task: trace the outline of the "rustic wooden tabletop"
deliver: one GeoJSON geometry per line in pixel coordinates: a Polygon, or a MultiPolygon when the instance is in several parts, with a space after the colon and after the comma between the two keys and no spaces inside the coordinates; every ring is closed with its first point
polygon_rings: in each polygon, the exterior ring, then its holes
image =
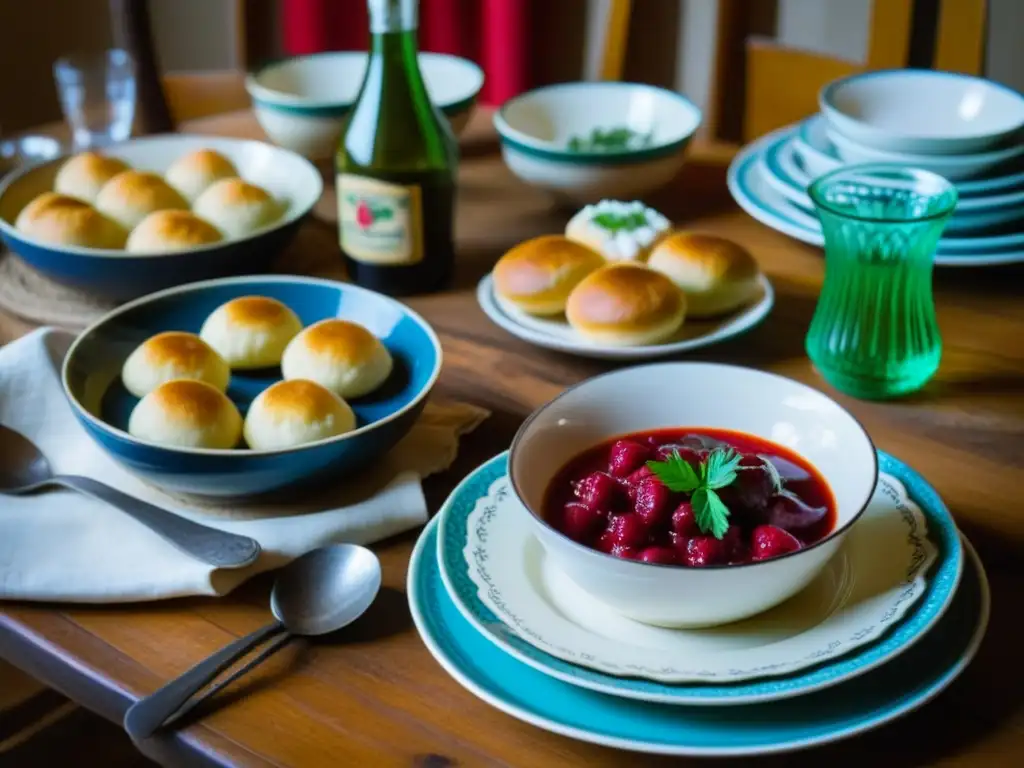
{"type": "MultiPolygon", "coordinates": [[[[821,252],[763,227],[736,208],[724,186],[730,148],[696,145],[679,180],[650,201],[681,225],[726,236],[748,247],[758,258],[777,290],[777,304],[768,319],[746,335],[689,357],[768,369],[823,389],[852,411],[869,430],[878,447],[906,461],[933,483],[981,554],[992,583],[994,607],[989,632],[978,657],[960,681],[923,709],[875,732],[833,746],[757,762],[766,765],[1024,765],[1024,668],[1018,656],[1024,635],[1016,611],[1024,583],[1024,269],[938,270],[934,282],[945,348],[939,376],[922,394],[893,403],[865,403],[836,394],[814,374],[802,346],[824,270],[821,252]]],[[[164,763],[302,766],[432,765],[608,766],[689,764],[684,760],[644,758],[547,733],[490,707],[457,685],[428,654],[412,625],[405,599],[405,577],[415,532],[376,546],[384,567],[384,592],[367,619],[342,638],[294,643],[255,673],[233,685],[201,719],[178,733],[139,746],[164,763]]],[[[529,412],[572,383],[607,369],[608,365],[541,350],[518,340],[488,321],[476,303],[474,287],[505,249],[525,238],[562,229],[567,218],[545,196],[514,181],[497,154],[487,115],[481,113],[464,141],[458,214],[459,263],[456,284],[447,292],[408,301],[439,331],[446,355],[439,393],[486,406],[494,415],[463,442],[455,467],[426,484],[432,512],[467,471],[507,447],[514,430],[529,412]]],[[[266,623],[269,578],[259,577],[228,598],[183,600],[119,607],[0,604],[0,655],[117,723],[128,705],[228,642],[266,623]]],[[[335,229],[327,220],[310,220],[280,265],[287,271],[333,277],[342,276],[335,229]]],[[[261,137],[250,113],[234,113],[191,123],[189,132],[261,137]]],[[[31,323],[0,314],[0,343],[31,330],[31,323]]]]}

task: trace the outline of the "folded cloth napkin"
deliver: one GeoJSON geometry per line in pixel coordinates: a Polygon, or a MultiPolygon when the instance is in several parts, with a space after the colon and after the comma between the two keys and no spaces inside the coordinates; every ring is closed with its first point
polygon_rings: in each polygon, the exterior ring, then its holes
{"type": "Polygon", "coordinates": [[[459,437],[475,428],[489,413],[472,405],[429,403],[409,434],[367,474],[311,496],[283,497],[250,505],[233,502],[230,508],[171,496],[141,481],[107,456],[82,430],[65,399],[60,381],[60,363],[73,337],[62,330],[40,329],[0,349],[0,423],[24,434],[45,453],[55,472],[88,475],[132,495],[202,523],[252,537],[264,548],[256,564],[240,570],[217,569],[193,560],[131,518],[108,505],[70,490],[55,489],[28,496],[0,496],[0,599],[110,603],[161,599],[189,595],[224,595],[258,572],[275,568],[309,550],[331,542],[371,543],[421,525],[428,517],[420,479],[449,467],[456,455],[459,437]]]}

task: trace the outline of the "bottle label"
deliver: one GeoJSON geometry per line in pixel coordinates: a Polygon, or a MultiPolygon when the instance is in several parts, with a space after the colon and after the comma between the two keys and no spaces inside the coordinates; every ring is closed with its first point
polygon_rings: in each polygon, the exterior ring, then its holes
{"type": "Polygon", "coordinates": [[[423,232],[421,191],[418,185],[401,185],[353,174],[340,173],[337,180],[341,248],[354,260],[373,264],[398,265],[419,263],[423,257],[423,232]]]}

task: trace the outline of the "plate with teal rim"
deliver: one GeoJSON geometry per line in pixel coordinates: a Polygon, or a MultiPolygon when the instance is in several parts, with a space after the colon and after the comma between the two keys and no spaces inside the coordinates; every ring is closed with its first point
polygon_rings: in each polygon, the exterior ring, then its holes
{"type": "MultiPolygon", "coordinates": [[[[862,637],[858,631],[829,642],[826,649],[808,646],[808,655],[827,660],[788,674],[763,675],[745,682],[677,683],[615,674],[613,668],[597,669],[594,662],[573,663],[542,634],[510,628],[499,585],[482,598],[463,552],[469,541],[468,522],[482,512],[498,513],[502,505],[499,495],[507,466],[507,453],[500,454],[474,471],[455,489],[441,510],[438,540],[438,561],[448,594],[464,618],[483,636],[509,655],[543,673],[577,686],[626,698],[671,704],[736,705],[790,698],[835,685],[869,671],[909,649],[931,629],[949,607],[963,571],[963,553],[956,527],[943,502],[923,478],[890,455],[879,452],[880,472],[898,479],[923,513],[931,544],[939,552],[915,594],[913,581],[905,589],[910,607],[899,604],[862,637]],[[549,654],[538,645],[553,649],[549,654]],[[533,643],[523,636],[534,636],[533,643]]],[[[562,599],[554,610],[569,615],[575,613],[562,599]]],[[[525,627],[530,622],[520,616],[525,627]]]]}
{"type": "Polygon", "coordinates": [[[878,727],[922,706],[948,687],[968,667],[984,637],[990,606],[988,583],[982,566],[970,544],[962,540],[969,561],[955,599],[937,626],[898,661],[829,689],[782,701],[734,707],[676,706],[615,697],[568,684],[526,665],[488,641],[464,618],[445,589],[436,555],[439,519],[435,518],[422,533],[412,556],[406,582],[413,621],[429,652],[459,684],[487,703],[513,717],[543,729],[583,741],[633,751],[684,756],[739,756],[793,751],[835,741],[878,727]]]}
{"type": "MultiPolygon", "coordinates": [[[[797,206],[813,214],[814,206],[806,191],[810,178],[797,167],[796,153],[792,145],[792,135],[787,132],[774,139],[759,156],[760,170],[767,185],[797,206]]],[[[1003,231],[1011,225],[1024,219],[1024,193],[1019,202],[1013,205],[995,206],[986,203],[987,198],[970,198],[958,202],[954,213],[947,223],[945,231],[963,237],[972,237],[985,232],[993,233],[1003,231]]]]}
{"type": "MultiPolygon", "coordinates": [[[[813,175],[822,175],[843,165],[843,161],[828,137],[824,118],[820,115],[815,115],[797,124],[795,137],[796,147],[808,170],[813,175]]],[[[981,178],[961,181],[955,183],[959,194],[964,197],[985,196],[1024,189],[1024,170],[1017,162],[1008,172],[981,178]]]]}
{"type": "MultiPolygon", "coordinates": [[[[766,226],[810,245],[823,246],[824,240],[819,223],[816,218],[784,197],[766,183],[760,171],[760,157],[769,143],[786,129],[766,135],[745,147],[735,156],[727,171],[727,185],[734,200],[749,215],[766,226]]],[[[998,238],[947,238],[942,241],[933,263],[941,267],[982,267],[1024,263],[1024,232],[1014,235],[998,238]],[[991,241],[999,241],[999,247],[991,247],[991,241]],[[951,253],[949,247],[949,242],[955,242],[951,253]]]]}

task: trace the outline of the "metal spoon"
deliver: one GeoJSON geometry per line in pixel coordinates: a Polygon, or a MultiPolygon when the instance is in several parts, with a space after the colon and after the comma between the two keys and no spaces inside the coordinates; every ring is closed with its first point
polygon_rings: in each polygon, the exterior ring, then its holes
{"type": "Polygon", "coordinates": [[[107,503],[132,517],[187,554],[205,563],[222,568],[237,568],[249,565],[257,559],[261,551],[259,543],[252,538],[226,532],[196,523],[156,506],[133,497],[91,478],[77,475],[55,475],[44,454],[27,437],[12,429],[0,424],[0,494],[19,494],[32,492],[49,485],[57,485],[73,489],[107,503]]]}
{"type": "Polygon", "coordinates": [[[381,570],[378,558],[367,548],[350,544],[337,544],[311,551],[293,561],[280,571],[271,593],[270,608],[277,620],[230,644],[129,708],[124,719],[125,730],[135,742],[149,737],[173,716],[183,715],[188,700],[218,675],[259,644],[280,633],[285,633],[274,644],[245,667],[246,671],[259,663],[293,636],[316,636],[338,630],[352,623],[368,609],[378,594],[381,584],[381,570]]]}

